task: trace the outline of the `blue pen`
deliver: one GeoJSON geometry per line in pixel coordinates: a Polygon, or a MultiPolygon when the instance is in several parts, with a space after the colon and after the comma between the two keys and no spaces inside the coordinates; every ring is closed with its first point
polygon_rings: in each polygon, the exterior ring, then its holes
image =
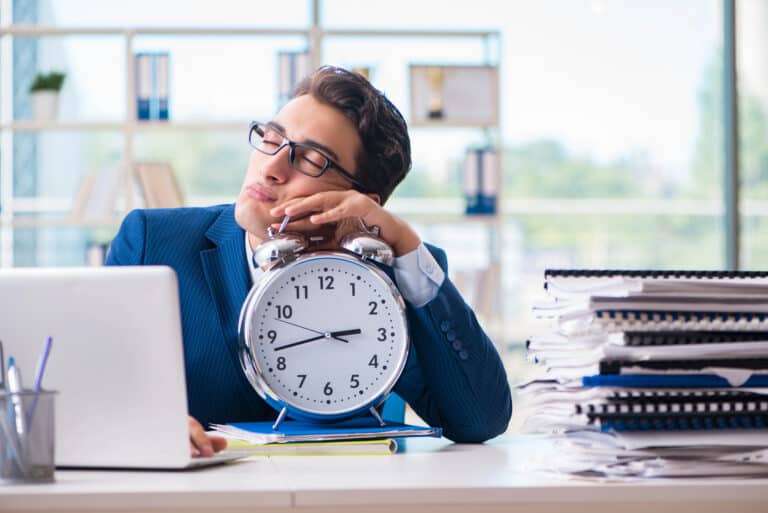
{"type": "Polygon", "coordinates": [[[50,352],[52,344],[52,337],[48,336],[45,341],[43,347],[42,352],[40,356],[36,370],[35,378],[33,387],[35,391],[40,391],[42,387],[42,381],[45,369],[50,352]]]}
{"type": "MultiPolygon", "coordinates": [[[[42,351],[38,361],[34,380],[33,389],[36,393],[42,391],[42,380],[44,375],[47,362],[50,352],[52,344],[52,337],[48,336],[44,342],[42,351]]],[[[32,399],[29,410],[27,414],[27,428],[31,425],[38,398],[36,394],[32,399]]]]}
{"type": "Polygon", "coordinates": [[[13,406],[13,410],[16,433],[21,436],[26,434],[26,424],[23,410],[22,399],[19,395],[23,390],[20,368],[16,364],[14,358],[10,356],[8,363],[7,379],[8,383],[7,390],[12,394],[11,399],[13,406]]]}

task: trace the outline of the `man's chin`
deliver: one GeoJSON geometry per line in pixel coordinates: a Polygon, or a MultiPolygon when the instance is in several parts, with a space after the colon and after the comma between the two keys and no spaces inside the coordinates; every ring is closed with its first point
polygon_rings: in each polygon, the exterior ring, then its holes
{"type": "Polygon", "coordinates": [[[269,222],[279,222],[279,220],[269,221],[264,221],[251,209],[237,202],[235,206],[235,219],[238,225],[247,232],[260,238],[266,238],[267,234],[267,230],[270,225],[269,222]]]}

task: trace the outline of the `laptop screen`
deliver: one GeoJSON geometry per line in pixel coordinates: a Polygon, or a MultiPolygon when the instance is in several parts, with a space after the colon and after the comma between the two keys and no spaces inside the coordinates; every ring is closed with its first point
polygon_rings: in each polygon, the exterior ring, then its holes
{"type": "Polygon", "coordinates": [[[174,271],[167,267],[140,266],[134,267],[0,269],[0,336],[7,356],[14,356],[27,386],[31,386],[36,363],[46,336],[52,336],[53,342],[42,388],[59,391],[55,403],[56,461],[57,466],[169,468],[184,466],[189,460],[186,390],[177,280],[174,271]]]}

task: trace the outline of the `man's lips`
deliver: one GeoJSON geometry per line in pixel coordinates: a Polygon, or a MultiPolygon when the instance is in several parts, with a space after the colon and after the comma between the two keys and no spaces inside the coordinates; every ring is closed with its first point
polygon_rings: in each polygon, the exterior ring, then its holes
{"type": "Polygon", "coordinates": [[[269,188],[263,186],[258,184],[253,184],[247,187],[247,192],[249,196],[259,201],[275,201],[276,197],[269,188]]]}

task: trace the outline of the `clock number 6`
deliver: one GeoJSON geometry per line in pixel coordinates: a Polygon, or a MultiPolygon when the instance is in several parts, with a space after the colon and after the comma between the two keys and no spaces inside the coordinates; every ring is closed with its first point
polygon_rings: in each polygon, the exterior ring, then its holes
{"type": "Polygon", "coordinates": [[[333,394],[333,390],[330,382],[327,382],[323,390],[324,394],[327,396],[329,396],[333,394]]]}

